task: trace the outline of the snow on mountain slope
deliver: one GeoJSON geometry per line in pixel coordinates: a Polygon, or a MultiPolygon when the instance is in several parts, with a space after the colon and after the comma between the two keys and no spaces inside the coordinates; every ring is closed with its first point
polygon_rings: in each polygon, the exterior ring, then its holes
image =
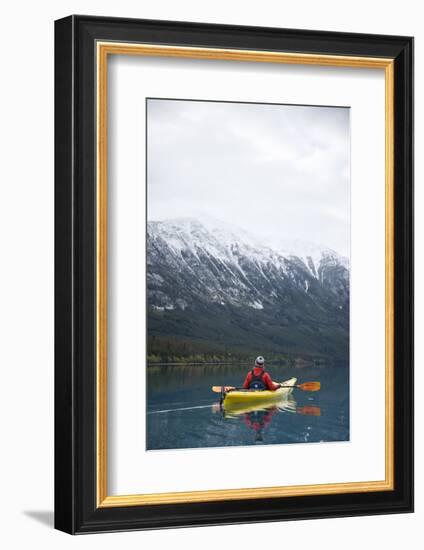
{"type": "Polygon", "coordinates": [[[294,296],[298,292],[309,295],[310,299],[316,302],[330,303],[339,308],[346,307],[349,295],[349,261],[330,249],[299,241],[284,241],[276,248],[243,230],[209,218],[199,220],[192,218],[179,218],[165,221],[152,221],[148,223],[148,286],[149,308],[160,310],[184,309],[204,303],[250,307],[258,310],[278,306],[294,296]]]}

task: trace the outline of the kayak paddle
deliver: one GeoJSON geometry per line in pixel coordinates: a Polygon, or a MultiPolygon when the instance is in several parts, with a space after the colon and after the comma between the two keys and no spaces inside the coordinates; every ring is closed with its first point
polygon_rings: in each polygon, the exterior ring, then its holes
{"type": "MultiPolygon", "coordinates": [[[[321,386],[320,382],[312,381],[292,386],[288,386],[282,385],[279,387],[295,388],[311,392],[319,391],[321,386]]],[[[216,393],[224,393],[228,391],[233,391],[242,388],[238,388],[231,386],[213,386],[212,391],[216,393]]]]}
{"type": "MultiPolygon", "coordinates": [[[[311,382],[307,382],[297,385],[293,386],[304,391],[314,392],[320,390],[321,386],[320,382],[314,381],[309,381],[311,382]]],[[[291,387],[289,386],[284,386],[284,385],[280,387],[291,387]]]]}
{"type": "Polygon", "coordinates": [[[242,388],[238,388],[231,386],[213,386],[212,389],[213,392],[218,393],[224,393],[228,391],[239,390],[243,389],[242,388]]]}

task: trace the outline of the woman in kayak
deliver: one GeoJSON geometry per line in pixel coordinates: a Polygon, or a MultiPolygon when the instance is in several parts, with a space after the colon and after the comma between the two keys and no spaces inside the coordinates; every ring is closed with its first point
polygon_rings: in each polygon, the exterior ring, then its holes
{"type": "Polygon", "coordinates": [[[247,375],[243,385],[243,389],[266,390],[274,391],[280,388],[280,384],[275,384],[272,380],[269,374],[265,370],[265,362],[264,357],[258,356],[255,361],[255,366],[247,375]]]}

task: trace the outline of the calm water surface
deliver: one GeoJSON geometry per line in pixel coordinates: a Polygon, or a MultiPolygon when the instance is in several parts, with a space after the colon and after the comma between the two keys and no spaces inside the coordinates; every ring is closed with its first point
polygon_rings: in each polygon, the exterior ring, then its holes
{"type": "Polygon", "coordinates": [[[219,395],[211,392],[212,385],[227,385],[240,386],[249,368],[244,365],[186,365],[182,366],[156,366],[148,368],[147,441],[147,450],[230,446],[340,441],[349,440],[349,375],[347,366],[327,367],[308,367],[296,368],[269,364],[268,369],[273,379],[280,382],[296,376],[298,383],[309,381],[321,381],[321,391],[312,393],[295,389],[290,396],[268,409],[246,412],[236,415],[225,414],[219,405],[219,395]]]}

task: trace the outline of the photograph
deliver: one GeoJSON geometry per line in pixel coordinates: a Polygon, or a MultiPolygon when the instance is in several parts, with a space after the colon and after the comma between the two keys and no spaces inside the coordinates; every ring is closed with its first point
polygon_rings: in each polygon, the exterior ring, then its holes
{"type": "Polygon", "coordinates": [[[146,376],[147,382],[146,451],[260,445],[276,445],[349,441],[350,309],[350,257],[351,131],[349,107],[235,102],[190,99],[146,98],[146,194],[147,198],[146,257],[146,376]]]}

